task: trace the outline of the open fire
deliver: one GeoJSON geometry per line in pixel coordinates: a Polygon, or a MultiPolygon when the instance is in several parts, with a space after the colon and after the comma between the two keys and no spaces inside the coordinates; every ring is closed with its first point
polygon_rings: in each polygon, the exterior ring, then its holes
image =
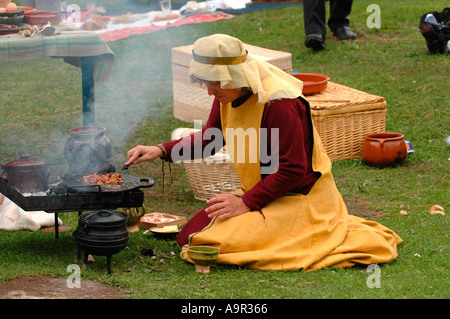
{"type": "Polygon", "coordinates": [[[114,173],[110,173],[106,174],[92,174],[85,176],[82,177],[82,181],[87,184],[101,184],[105,185],[112,184],[122,184],[123,182],[123,178],[122,174],[114,173]]]}

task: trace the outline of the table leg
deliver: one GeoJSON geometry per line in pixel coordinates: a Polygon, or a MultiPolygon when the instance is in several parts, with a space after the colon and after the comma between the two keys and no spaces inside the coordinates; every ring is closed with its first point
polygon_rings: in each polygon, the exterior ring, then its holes
{"type": "Polygon", "coordinates": [[[54,213],[55,219],[55,238],[58,239],[59,237],[59,230],[58,217],[58,213],[56,212],[54,213]]]}
{"type": "Polygon", "coordinates": [[[95,105],[94,82],[94,57],[81,57],[82,82],[83,109],[83,126],[95,126],[95,105]]]}

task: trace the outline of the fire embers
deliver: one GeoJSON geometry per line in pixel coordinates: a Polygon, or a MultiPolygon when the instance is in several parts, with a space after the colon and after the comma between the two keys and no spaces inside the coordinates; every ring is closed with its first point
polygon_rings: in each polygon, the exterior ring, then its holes
{"type": "Polygon", "coordinates": [[[103,185],[118,184],[122,184],[123,182],[123,176],[122,174],[114,173],[111,173],[107,174],[93,174],[87,175],[82,178],[83,183],[90,184],[99,184],[103,185]]]}
{"type": "Polygon", "coordinates": [[[105,129],[100,127],[87,127],[72,128],[69,132],[70,136],[66,142],[64,152],[65,157],[70,167],[70,175],[75,176],[83,176],[98,173],[106,173],[112,171],[111,158],[111,150],[112,148],[110,139],[104,135],[105,129]]]}

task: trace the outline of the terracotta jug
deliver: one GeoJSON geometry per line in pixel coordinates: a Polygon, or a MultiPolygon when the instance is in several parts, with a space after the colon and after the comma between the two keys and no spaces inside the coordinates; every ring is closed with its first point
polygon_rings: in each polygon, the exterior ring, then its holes
{"type": "Polygon", "coordinates": [[[399,133],[376,133],[372,134],[366,135],[364,140],[362,156],[365,163],[371,166],[382,167],[392,167],[403,163],[407,154],[407,150],[403,135],[399,133]]]}
{"type": "Polygon", "coordinates": [[[75,176],[82,176],[95,173],[99,174],[103,174],[111,170],[111,155],[112,147],[110,139],[104,135],[105,129],[101,127],[93,126],[85,126],[69,130],[69,137],[66,142],[64,150],[64,154],[70,168],[70,175],[75,176]]]}

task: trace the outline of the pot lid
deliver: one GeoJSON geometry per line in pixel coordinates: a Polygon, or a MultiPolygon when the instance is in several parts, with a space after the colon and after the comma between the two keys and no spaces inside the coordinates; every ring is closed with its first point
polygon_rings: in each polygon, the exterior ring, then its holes
{"type": "Polygon", "coordinates": [[[90,224],[103,225],[116,225],[122,223],[126,221],[128,217],[128,214],[118,211],[110,211],[105,210],[101,211],[93,212],[81,215],[80,218],[81,219],[90,224]]]}
{"type": "Polygon", "coordinates": [[[12,168],[10,169],[19,168],[26,168],[26,167],[30,168],[38,166],[43,166],[47,165],[47,163],[41,160],[35,159],[30,158],[30,155],[26,154],[20,155],[20,159],[16,160],[6,163],[2,164],[2,168],[12,168]]]}

